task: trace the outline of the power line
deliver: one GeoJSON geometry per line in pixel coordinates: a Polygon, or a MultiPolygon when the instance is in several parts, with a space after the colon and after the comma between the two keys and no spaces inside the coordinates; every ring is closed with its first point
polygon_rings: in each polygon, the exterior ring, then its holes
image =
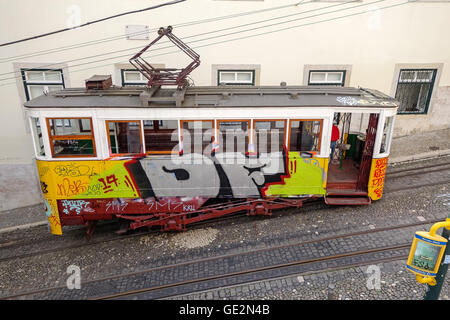
{"type": "Polygon", "coordinates": [[[5,43],[1,44],[0,43],[0,47],[6,46],[27,41],[36,39],[63,32],[72,30],[76,29],[90,25],[108,20],[126,15],[142,12],[146,11],[151,10],[165,6],[171,5],[186,1],[187,0],[175,0],[170,2],[169,2],[142,9],[135,10],[122,13],[111,16],[104,18],[92,21],[69,28],[66,28],[54,31],[39,35],[23,39],[5,43]]]}
{"type": "MultiPolygon", "coordinates": [[[[330,8],[344,5],[346,4],[356,2],[353,0],[345,2],[336,4],[325,7],[319,8],[301,12],[263,20],[258,21],[239,25],[202,33],[185,37],[183,37],[184,40],[187,39],[204,35],[226,31],[243,27],[280,19],[316,11],[319,11],[330,8]]],[[[41,68],[45,68],[66,63],[89,59],[107,55],[115,53],[124,52],[132,50],[137,50],[142,48],[142,46],[138,46],[125,49],[118,50],[85,57],[73,59],[51,64],[38,66],[41,68]]],[[[13,71],[0,74],[0,76],[10,74],[19,73],[17,71],[13,71]]],[[[157,45],[161,45],[167,43],[171,43],[168,41],[163,41],[156,44],[157,45]]],[[[31,71],[36,68],[26,68],[22,71],[31,71]]],[[[0,81],[12,79],[16,77],[6,78],[0,79],[0,81]]],[[[192,42],[203,41],[211,38],[207,38],[194,41],[192,42]]],[[[230,35],[229,33],[224,35],[220,35],[215,37],[220,37],[230,35]]],[[[164,46],[163,48],[153,49],[158,50],[169,48],[164,46]]],[[[125,55],[113,57],[114,58],[121,58],[125,56],[125,55]]],[[[98,62],[97,60],[92,62],[89,62],[86,64],[98,62]]],[[[242,32],[246,32],[253,29],[241,31],[242,32]]],[[[291,21],[287,21],[288,22],[282,22],[279,24],[287,23],[291,21]]],[[[302,19],[306,19],[313,16],[302,18],[302,19]]],[[[294,19],[293,21],[302,20],[300,19],[294,19]]],[[[314,1],[304,2],[309,3],[314,1]]],[[[262,28],[266,26],[260,27],[262,28]]]]}
{"type": "MultiPolygon", "coordinates": [[[[299,25],[288,27],[266,32],[262,33],[245,36],[226,40],[193,47],[191,48],[195,49],[225,43],[261,36],[297,28],[326,22],[333,21],[348,17],[360,15],[370,12],[396,7],[410,3],[410,0],[406,0],[406,2],[396,4],[378,8],[371,9],[360,12],[350,14],[333,18],[317,21],[299,25]]],[[[165,55],[175,53],[178,51],[172,51],[174,52],[169,52],[157,55],[153,55],[153,57],[165,55]]],[[[74,71],[81,71],[86,70],[91,68],[85,69],[79,69],[74,71]]],[[[371,4],[378,2],[384,1],[386,0],[381,0],[370,3],[371,4]]],[[[149,56],[142,56],[145,58],[149,58],[149,56]]],[[[102,65],[102,66],[107,66],[111,64],[102,65]]]]}
{"type": "MultiPolygon", "coordinates": [[[[299,19],[295,19],[288,22],[302,20],[308,18],[342,11],[355,8],[369,5],[380,2],[387,1],[385,0],[379,0],[373,2],[359,5],[343,9],[336,10],[314,15],[299,19]]],[[[230,33],[213,37],[187,42],[189,44],[196,42],[203,41],[225,36],[251,31],[264,28],[269,26],[260,26],[262,27],[253,28],[237,32],[230,33]]],[[[88,64],[96,63],[102,61],[126,57],[129,55],[121,55],[104,59],[73,65],[67,67],[76,67],[88,64]]],[[[267,34],[273,32],[269,32],[260,34],[247,36],[239,38],[217,42],[212,45],[217,44],[254,37],[255,36],[267,34]]],[[[17,78],[21,78],[20,77],[5,78],[0,80],[1,81],[17,78]]],[[[292,27],[286,27],[288,28],[279,29],[274,32],[283,31],[292,27]]],[[[376,11],[377,9],[369,10],[357,14],[362,14],[366,12],[376,11]]],[[[192,48],[199,48],[210,45],[209,44],[198,46],[192,48]]],[[[323,22],[330,21],[335,19],[328,19],[319,21],[319,22],[323,22]]],[[[154,51],[169,48],[169,47],[160,48],[154,49],[154,51]]],[[[285,22],[269,25],[270,26],[277,25],[285,23],[285,22]]],[[[309,23],[304,25],[316,24],[317,22],[309,23]]],[[[97,66],[93,66],[83,70],[91,69],[97,66]]],[[[175,50],[174,52],[170,52],[170,54],[180,52],[175,50]]],[[[168,53],[165,53],[154,56],[160,56],[168,53]]],[[[100,65],[103,66],[107,66],[111,64],[100,65]]],[[[59,70],[60,66],[58,69],[49,69],[52,70],[59,70]]],[[[143,57],[149,57],[148,55],[143,57]]],[[[299,26],[304,26],[303,24],[299,26]]]]}
{"type": "MultiPolygon", "coordinates": [[[[30,57],[39,56],[48,53],[54,53],[78,48],[102,43],[112,41],[119,40],[123,38],[127,37],[127,35],[121,35],[99,39],[61,47],[33,52],[26,54],[14,56],[2,59],[0,59],[0,63],[10,62],[18,58],[26,58],[30,57]]],[[[247,15],[256,14],[271,11],[288,8],[289,7],[297,6],[303,2],[304,0],[296,3],[287,5],[268,8],[254,11],[250,11],[229,15],[212,18],[181,23],[172,25],[174,27],[179,28],[193,25],[200,24],[217,21],[244,16],[247,15]]],[[[156,32],[160,27],[145,31],[139,31],[129,35],[140,35],[152,32],[156,32]]],[[[314,1],[310,1],[306,3],[313,2],[314,1]]],[[[357,1],[354,0],[350,2],[357,1]]]]}
{"type": "MultiPolygon", "coordinates": [[[[364,11],[327,19],[294,26],[279,29],[262,33],[245,36],[221,41],[198,46],[191,48],[195,49],[204,47],[236,41],[265,35],[288,30],[311,25],[342,19],[348,17],[360,15],[379,10],[382,10],[399,6],[411,3],[408,1],[396,4],[378,8],[370,9],[364,11]]],[[[97,65],[95,66],[71,71],[71,73],[83,71],[87,70],[111,65],[111,63],[107,63],[109,64],[97,65]]],[[[161,56],[174,53],[178,53],[180,51],[174,51],[151,56],[151,57],[161,56]]],[[[9,82],[11,83],[0,84],[0,86],[5,86],[10,84],[14,84],[17,82],[9,82]]],[[[149,58],[150,56],[144,56],[144,58],[149,58]]],[[[386,1],[384,0],[380,0],[375,2],[386,1]]],[[[367,4],[369,5],[375,3],[374,2],[367,4]]],[[[107,59],[112,59],[111,57],[107,59]]],[[[85,63],[80,65],[87,64],[85,63]]]]}
{"type": "MultiPolygon", "coordinates": [[[[301,20],[351,9],[376,3],[386,1],[388,0],[379,0],[372,2],[358,5],[346,8],[321,13],[304,17],[267,25],[229,33],[197,40],[185,43],[189,44],[212,39],[236,34],[246,32],[277,25],[289,23],[295,21],[301,20]]],[[[203,35],[210,34],[242,27],[270,21],[306,13],[332,8],[354,2],[353,0],[347,2],[331,5],[326,7],[313,9],[299,13],[296,13],[266,20],[259,21],[212,31],[186,37],[183,39],[187,39],[203,35]]],[[[103,56],[107,54],[111,54],[121,52],[132,50],[141,49],[142,46],[113,51],[108,53],[104,53],[86,57],[69,60],[42,66],[38,68],[44,68],[56,65],[87,59],[103,56]]],[[[100,62],[106,60],[121,58],[128,56],[129,55],[119,55],[121,56],[116,56],[99,60],[92,61],[70,66],[68,67],[73,67],[100,62]]],[[[19,75],[17,76],[0,79],[2,81],[13,79],[22,77],[19,75]]],[[[153,51],[171,48],[170,47],[172,46],[153,49],[153,51]]],[[[23,69],[23,71],[29,71],[37,68],[29,68],[27,69],[23,69]]],[[[14,71],[12,72],[4,73],[0,75],[4,75],[18,72],[14,71]]],[[[166,42],[156,43],[159,44],[170,43],[167,41],[166,42]]]]}

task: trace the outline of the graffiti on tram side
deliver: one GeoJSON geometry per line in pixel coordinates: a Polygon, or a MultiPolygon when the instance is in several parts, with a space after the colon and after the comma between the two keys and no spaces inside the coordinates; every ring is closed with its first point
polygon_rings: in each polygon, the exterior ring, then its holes
{"type": "Polygon", "coordinates": [[[266,196],[275,196],[286,197],[292,195],[297,195],[312,194],[316,195],[321,194],[325,194],[326,182],[328,167],[328,158],[321,158],[301,157],[298,152],[289,152],[288,166],[289,174],[283,179],[283,183],[270,185],[266,188],[265,193],[266,196]]]}
{"type": "Polygon", "coordinates": [[[199,154],[192,155],[190,154],[181,156],[174,161],[170,159],[164,160],[157,160],[144,158],[127,166],[134,175],[148,178],[141,179],[138,185],[140,190],[146,190],[146,196],[154,197],[193,196],[232,198],[258,197],[263,196],[261,189],[268,183],[282,183],[281,176],[286,175],[285,163],[286,159],[283,152],[274,152],[260,157],[249,157],[239,153],[220,153],[212,157],[199,154]],[[191,159],[195,159],[196,164],[192,164],[191,159]]]}
{"type": "Polygon", "coordinates": [[[89,166],[90,165],[78,165],[74,163],[69,163],[71,164],[59,165],[57,166],[53,169],[56,175],[63,177],[72,177],[87,176],[91,176],[95,175],[94,168],[89,166]]]}
{"type": "Polygon", "coordinates": [[[336,96],[336,101],[344,105],[348,105],[352,106],[357,105],[376,105],[391,106],[395,106],[395,103],[391,101],[381,101],[378,99],[372,98],[356,98],[352,96],[338,96],[337,98],[336,96]]]}
{"type": "Polygon", "coordinates": [[[84,200],[61,200],[60,204],[63,209],[62,208],[62,213],[69,215],[71,212],[75,212],[78,216],[81,212],[81,211],[86,212],[95,212],[95,210],[89,207],[90,203],[91,202],[84,200]]]}
{"type": "Polygon", "coordinates": [[[58,204],[58,208],[61,213],[66,216],[74,216],[95,214],[103,216],[121,214],[150,214],[164,212],[178,213],[185,212],[191,212],[196,210],[202,206],[207,200],[207,198],[199,197],[173,197],[169,198],[161,198],[157,199],[153,198],[141,199],[93,199],[71,200],[57,200],[58,204]]]}
{"type": "Polygon", "coordinates": [[[196,160],[202,159],[201,165],[197,165],[184,161],[183,157],[178,158],[178,162],[168,161],[157,161],[146,158],[140,160],[133,165],[128,165],[130,171],[141,177],[148,177],[140,180],[139,189],[149,191],[144,195],[151,197],[195,196],[199,195],[204,197],[221,198],[236,198],[278,196],[287,196],[307,194],[325,194],[327,159],[319,159],[308,157],[301,157],[298,152],[290,152],[287,159],[284,152],[274,152],[255,158],[250,158],[242,154],[220,153],[213,157],[197,154],[196,160]]]}
{"type": "Polygon", "coordinates": [[[387,169],[388,158],[375,159],[372,159],[371,171],[370,171],[368,187],[368,193],[369,197],[373,200],[377,200],[382,197],[385,178],[386,169],[387,169]]]}
{"type": "Polygon", "coordinates": [[[59,217],[57,206],[57,201],[58,200],[54,199],[44,198],[45,211],[48,221],[48,225],[51,233],[57,235],[62,235],[61,223],[59,217]]]}
{"type": "Polygon", "coordinates": [[[120,160],[116,161],[71,161],[53,162],[37,161],[40,175],[41,185],[46,185],[46,197],[51,198],[63,199],[102,198],[117,198],[121,197],[132,198],[136,198],[140,197],[139,193],[133,181],[133,178],[128,171],[124,164],[130,160],[120,160]]]}
{"type": "Polygon", "coordinates": [[[64,214],[88,214],[92,212],[117,213],[140,209],[134,213],[160,211],[177,212],[186,212],[195,210],[201,205],[197,200],[193,202],[176,200],[178,196],[186,199],[229,198],[238,198],[274,196],[285,197],[296,195],[325,194],[328,158],[314,158],[310,155],[283,151],[251,156],[238,153],[219,153],[212,156],[197,154],[182,155],[175,158],[151,158],[145,157],[128,160],[84,161],[37,161],[41,184],[45,189],[44,197],[50,201],[60,200],[51,206],[51,213],[49,219],[52,228],[56,230],[60,229],[59,213],[64,214]],[[114,204],[111,199],[120,199],[114,204]],[[96,201],[89,201],[89,199],[100,199],[96,201]],[[106,202],[99,201],[104,198],[106,202]]]}

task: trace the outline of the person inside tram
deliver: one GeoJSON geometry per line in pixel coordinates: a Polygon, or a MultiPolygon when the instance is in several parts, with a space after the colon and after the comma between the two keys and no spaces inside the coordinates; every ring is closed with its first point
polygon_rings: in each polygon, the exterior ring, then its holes
{"type": "Polygon", "coordinates": [[[336,144],[340,137],[340,134],[338,126],[336,121],[333,121],[333,124],[331,136],[331,146],[330,163],[332,161],[336,146],[336,144]]]}

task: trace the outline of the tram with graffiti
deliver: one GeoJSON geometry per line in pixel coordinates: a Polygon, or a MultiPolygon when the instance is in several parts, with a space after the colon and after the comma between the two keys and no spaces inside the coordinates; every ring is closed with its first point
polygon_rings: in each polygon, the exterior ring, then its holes
{"type": "Polygon", "coordinates": [[[97,220],[119,219],[122,223],[121,232],[142,227],[156,227],[164,231],[183,230],[190,224],[243,211],[250,215],[271,215],[274,209],[302,206],[309,199],[323,199],[328,205],[366,205],[381,198],[395,116],[398,104],[394,99],[376,90],[357,88],[325,86],[237,86],[190,86],[185,77],[200,64],[199,56],[172,33],[172,27],[159,29],[157,38],[130,59],[130,63],[148,80],[147,86],[123,87],[112,86],[111,76],[94,76],[87,80],[85,87],[53,91],[24,103],[35,147],[37,167],[51,233],[61,235],[63,226],[86,224],[89,237],[97,220]],[[158,69],[143,59],[142,54],[165,35],[193,61],[184,68],[158,69]]]}
{"type": "Polygon", "coordinates": [[[67,89],[38,97],[25,104],[35,146],[37,166],[51,232],[61,234],[63,225],[90,224],[94,221],[118,218],[128,222],[128,228],[159,226],[163,230],[184,230],[187,224],[240,211],[255,214],[271,215],[272,210],[285,207],[300,207],[306,199],[323,198],[328,205],[364,205],[381,198],[397,104],[395,100],[377,91],[359,88],[323,87],[220,87],[187,87],[180,96],[177,89],[153,89],[138,87],[111,87],[103,90],[67,89]],[[330,148],[333,123],[339,128],[339,138],[334,154],[330,148]]]}

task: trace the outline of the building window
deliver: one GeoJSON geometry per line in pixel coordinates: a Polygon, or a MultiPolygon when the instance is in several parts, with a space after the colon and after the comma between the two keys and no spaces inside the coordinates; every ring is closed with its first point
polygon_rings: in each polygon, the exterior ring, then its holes
{"type": "Polygon", "coordinates": [[[109,132],[108,137],[109,141],[110,153],[112,155],[120,155],[135,154],[142,153],[141,132],[141,121],[122,121],[113,120],[105,122],[109,132]]]}
{"type": "Polygon", "coordinates": [[[148,80],[144,77],[142,73],[134,69],[121,69],[122,86],[145,86],[148,82],[148,80]]]}
{"type": "Polygon", "coordinates": [[[399,75],[395,97],[400,103],[398,111],[399,114],[425,114],[427,113],[432,93],[434,83],[437,71],[437,69],[401,69],[399,75]]]}
{"type": "Polygon", "coordinates": [[[320,151],[320,146],[322,126],[322,120],[290,120],[289,150],[290,151],[307,152],[311,151],[319,153],[320,151]]]}
{"type": "Polygon", "coordinates": [[[253,70],[218,70],[218,83],[217,85],[223,84],[230,85],[254,85],[255,83],[255,71],[253,70]]]}
{"type": "Polygon", "coordinates": [[[49,134],[50,145],[53,157],[96,157],[94,135],[92,129],[92,122],[91,118],[77,118],[65,119],[47,118],[47,123],[49,134]],[[82,131],[80,127],[80,123],[84,123],[84,130],[82,131]],[[70,126],[58,125],[59,124],[66,124],[68,123],[72,124],[70,126]]]}
{"type": "Polygon", "coordinates": [[[344,86],[345,80],[346,71],[345,70],[337,71],[326,71],[322,70],[318,71],[312,70],[309,72],[308,85],[323,85],[340,86],[344,86]]]}
{"type": "Polygon", "coordinates": [[[144,120],[144,135],[146,154],[159,154],[178,153],[179,151],[177,147],[179,141],[178,134],[178,120],[144,120]]]}
{"type": "Polygon", "coordinates": [[[29,70],[25,69],[21,69],[22,78],[24,85],[26,97],[27,101],[28,101],[49,92],[61,90],[64,88],[64,82],[62,70],[35,69],[29,70]]]}

